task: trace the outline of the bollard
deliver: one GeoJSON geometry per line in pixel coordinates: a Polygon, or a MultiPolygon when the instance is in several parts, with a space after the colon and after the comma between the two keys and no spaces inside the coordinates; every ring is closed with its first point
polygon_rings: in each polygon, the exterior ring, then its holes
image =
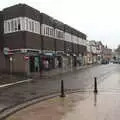
{"type": "Polygon", "coordinates": [[[64,83],[62,79],[61,82],[61,93],[60,97],[65,97],[64,90],[64,83]]]}
{"type": "Polygon", "coordinates": [[[94,81],[94,93],[97,93],[98,92],[97,87],[97,78],[95,76],[94,81]]]}

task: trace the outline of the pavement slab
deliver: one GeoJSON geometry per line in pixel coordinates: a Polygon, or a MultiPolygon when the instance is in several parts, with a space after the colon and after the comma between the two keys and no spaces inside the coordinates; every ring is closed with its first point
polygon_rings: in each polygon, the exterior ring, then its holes
{"type": "Polygon", "coordinates": [[[118,97],[118,94],[106,93],[100,93],[96,95],[93,93],[76,93],[68,95],[64,98],[62,98],[58,97],[41,102],[28,107],[12,115],[5,120],[9,120],[49,120],[74,120],[72,119],[79,120],[118,120],[120,116],[120,105],[119,100],[120,102],[120,93],[118,97]]]}

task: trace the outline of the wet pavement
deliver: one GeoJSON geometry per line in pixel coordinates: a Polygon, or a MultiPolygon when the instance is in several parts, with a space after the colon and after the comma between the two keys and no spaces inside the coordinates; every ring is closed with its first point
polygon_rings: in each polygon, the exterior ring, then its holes
{"type": "Polygon", "coordinates": [[[72,119],[79,120],[118,120],[120,116],[120,105],[119,100],[120,102],[120,97],[117,96],[119,95],[111,94],[107,94],[99,93],[96,97],[96,104],[95,101],[94,94],[82,93],[74,93],[76,94],[69,95],[65,98],[61,98],[57,97],[58,98],[48,100],[34,105],[20,111],[7,118],[6,120],[28,120],[26,119],[33,120],[74,120],[72,119]]]}
{"type": "Polygon", "coordinates": [[[28,78],[22,75],[16,75],[8,74],[4,74],[0,73],[0,85],[7,84],[11,83],[16,82],[27,79],[28,78]]]}
{"type": "Polygon", "coordinates": [[[33,80],[33,81],[25,83],[21,83],[21,84],[5,88],[0,88],[0,114],[4,112],[7,109],[17,105],[35,98],[54,94],[60,92],[60,80],[64,80],[64,84],[65,88],[66,91],[77,90],[78,90],[82,91],[86,93],[92,91],[93,91],[93,85],[94,77],[97,77],[100,91],[103,92],[107,89],[108,90],[107,92],[113,91],[114,92],[119,91],[119,85],[116,83],[120,83],[117,81],[113,83],[115,84],[111,83],[108,85],[108,89],[106,86],[108,82],[109,84],[109,79],[107,80],[112,74],[114,78],[115,73],[118,79],[119,77],[117,73],[120,71],[120,65],[113,64],[109,64],[107,65],[102,65],[96,66],[82,70],[64,74],[44,79],[38,78],[33,80]],[[111,89],[112,85],[116,86],[113,89],[112,87],[111,89]],[[117,85],[118,87],[118,88],[116,87],[117,85]]]}
{"type": "Polygon", "coordinates": [[[89,91],[79,92],[71,94],[66,95],[66,97],[64,98],[56,97],[33,105],[21,110],[22,111],[17,112],[6,119],[7,120],[27,120],[25,119],[34,120],[74,120],[72,119],[79,120],[118,120],[120,116],[120,73],[117,68],[117,70],[113,72],[106,76],[104,76],[104,80],[102,79],[101,78],[102,82],[98,81],[98,93],[96,94],[92,93],[94,92],[90,90],[89,91]]]}

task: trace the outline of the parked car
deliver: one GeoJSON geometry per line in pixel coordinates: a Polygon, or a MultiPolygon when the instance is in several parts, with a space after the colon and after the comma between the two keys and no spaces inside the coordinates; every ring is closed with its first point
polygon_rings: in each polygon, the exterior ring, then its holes
{"type": "Polygon", "coordinates": [[[120,64],[120,60],[114,60],[113,63],[116,64],[120,64]]]}

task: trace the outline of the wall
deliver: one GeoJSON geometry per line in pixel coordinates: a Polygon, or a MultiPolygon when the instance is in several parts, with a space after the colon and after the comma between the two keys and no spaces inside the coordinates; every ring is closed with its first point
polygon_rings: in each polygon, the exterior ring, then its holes
{"type": "Polygon", "coordinates": [[[17,54],[13,55],[13,63],[12,61],[13,67],[13,72],[23,73],[26,72],[26,60],[24,58],[25,55],[23,54],[17,54]]]}
{"type": "Polygon", "coordinates": [[[2,53],[0,53],[0,72],[9,72],[9,57],[8,56],[4,56],[4,54],[2,53]]]}
{"type": "MultiPolygon", "coordinates": [[[[24,48],[28,47],[32,48],[41,49],[41,44],[40,33],[36,34],[37,33],[33,33],[29,31],[25,31],[27,30],[25,29],[18,31],[4,34],[4,47],[8,47],[12,49],[17,48],[24,48]]],[[[23,18],[26,17],[32,20],[34,20],[40,23],[40,12],[31,7],[28,6],[24,4],[17,4],[19,5],[12,6],[7,8],[3,10],[4,18],[5,21],[10,20],[14,18],[21,17],[23,18]]],[[[20,23],[23,24],[23,23],[22,19],[20,23]]],[[[39,28],[40,30],[40,27],[39,28]]]]}
{"type": "Polygon", "coordinates": [[[3,48],[3,15],[1,10],[0,13],[0,52],[3,48]]]}

